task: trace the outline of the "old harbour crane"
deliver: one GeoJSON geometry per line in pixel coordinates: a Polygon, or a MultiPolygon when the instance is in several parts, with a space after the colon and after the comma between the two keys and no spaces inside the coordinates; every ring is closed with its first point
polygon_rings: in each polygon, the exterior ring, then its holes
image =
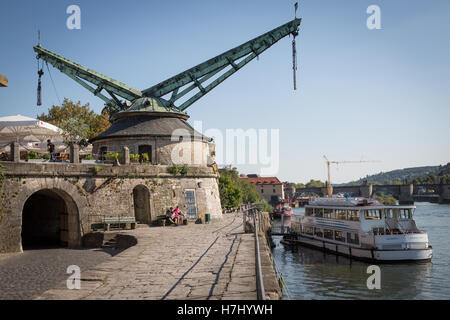
{"type": "MultiPolygon", "coordinates": [[[[287,35],[294,35],[293,51],[295,55],[295,38],[298,34],[299,26],[301,22],[301,18],[296,18],[291,21],[249,41],[157,84],[141,91],[87,68],[38,45],[34,47],[37,57],[50,64],[65,74],[104,101],[106,109],[110,115],[136,107],[137,99],[142,103],[142,98],[151,98],[144,101],[147,105],[156,103],[158,107],[169,112],[182,113],[191,105],[248,63],[287,35]],[[199,91],[178,105],[175,103],[193,90],[199,91]],[[105,96],[104,91],[111,97],[105,96]],[[204,84],[209,80],[208,85],[204,84]]],[[[293,62],[295,66],[295,56],[293,62]]]]}

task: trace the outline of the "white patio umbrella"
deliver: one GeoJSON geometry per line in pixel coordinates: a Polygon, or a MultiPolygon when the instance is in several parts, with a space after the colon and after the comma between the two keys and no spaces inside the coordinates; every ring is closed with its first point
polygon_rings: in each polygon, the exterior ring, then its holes
{"type": "Polygon", "coordinates": [[[56,142],[62,141],[62,130],[56,126],[40,120],[20,115],[16,115],[14,116],[0,117],[0,147],[7,147],[12,142],[18,141],[26,150],[35,151],[33,149],[40,149],[36,151],[41,151],[43,142],[49,139],[56,142]],[[39,141],[41,144],[32,143],[39,141]]]}

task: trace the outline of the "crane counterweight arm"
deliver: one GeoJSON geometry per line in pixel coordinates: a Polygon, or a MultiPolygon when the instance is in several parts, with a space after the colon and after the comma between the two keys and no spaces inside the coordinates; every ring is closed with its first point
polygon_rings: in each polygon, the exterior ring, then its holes
{"type": "Polygon", "coordinates": [[[172,96],[169,101],[173,107],[174,102],[196,88],[198,88],[199,92],[179,106],[178,109],[184,110],[215,87],[256,57],[281,39],[290,34],[297,34],[301,19],[296,19],[289,22],[226,52],[219,55],[200,64],[162,82],[142,91],[144,96],[162,97],[171,92],[172,96]],[[227,67],[231,68],[206,86],[201,84],[216,75],[227,67]],[[178,89],[190,84],[187,88],[178,93],[178,89]]]}
{"type": "Polygon", "coordinates": [[[45,61],[49,63],[53,66],[58,69],[90,91],[95,95],[101,98],[107,104],[114,106],[117,108],[121,109],[121,105],[118,105],[113,96],[111,100],[99,92],[101,92],[104,88],[107,92],[114,94],[127,100],[133,100],[142,96],[141,92],[122,83],[85,67],[61,56],[44,48],[39,45],[34,47],[34,51],[38,54],[37,58],[45,61]],[[84,81],[86,81],[91,83],[98,88],[93,88],[88,84],[84,81]]]}

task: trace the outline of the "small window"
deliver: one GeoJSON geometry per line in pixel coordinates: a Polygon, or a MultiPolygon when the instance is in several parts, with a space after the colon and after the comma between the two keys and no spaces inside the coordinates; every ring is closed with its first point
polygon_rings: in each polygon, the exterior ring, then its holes
{"type": "Polygon", "coordinates": [[[318,237],[322,238],[323,236],[323,232],[321,228],[314,228],[314,234],[317,238],[318,237]]]}
{"type": "Polygon", "coordinates": [[[336,241],[345,242],[345,239],[344,235],[342,231],[335,231],[335,239],[336,241]]]}
{"type": "Polygon", "coordinates": [[[381,210],[374,210],[370,209],[372,210],[365,210],[363,211],[365,218],[365,219],[370,220],[375,220],[380,219],[381,215],[381,210]]]}
{"type": "Polygon", "coordinates": [[[358,221],[360,220],[359,216],[359,212],[356,210],[349,210],[348,213],[348,220],[354,221],[358,221]]]}
{"type": "Polygon", "coordinates": [[[313,212],[313,208],[306,208],[305,211],[305,216],[312,216],[313,212]]]}
{"type": "Polygon", "coordinates": [[[273,189],[273,193],[276,193],[276,191],[277,190],[273,189]]]}
{"type": "Polygon", "coordinates": [[[303,226],[302,229],[303,233],[307,234],[312,235],[314,234],[313,229],[312,227],[307,227],[303,226]]]}
{"type": "Polygon", "coordinates": [[[333,236],[333,230],[325,229],[324,228],[323,234],[324,238],[331,239],[332,241],[334,237],[333,236]]]}
{"type": "Polygon", "coordinates": [[[358,234],[354,233],[347,233],[347,243],[355,244],[359,244],[359,238],[358,234]]]}
{"type": "Polygon", "coordinates": [[[317,208],[315,209],[314,210],[314,216],[319,217],[324,217],[324,209],[322,208],[317,208]]]}
{"type": "Polygon", "coordinates": [[[187,210],[187,214],[189,219],[195,219],[197,215],[196,212],[196,207],[188,207],[187,210]]]}
{"type": "Polygon", "coordinates": [[[346,220],[346,210],[338,209],[335,211],[336,217],[336,219],[346,220]]]}
{"type": "Polygon", "coordinates": [[[264,193],[264,189],[261,189],[261,193],[264,193]]]}
{"type": "Polygon", "coordinates": [[[334,215],[333,209],[324,209],[323,214],[323,216],[324,218],[333,219],[335,218],[335,213],[334,215]]]}
{"type": "Polygon", "coordinates": [[[99,160],[105,160],[105,156],[107,152],[107,148],[108,147],[104,146],[100,148],[99,151],[99,160]]]}
{"type": "Polygon", "coordinates": [[[139,145],[138,150],[139,155],[141,155],[144,157],[139,161],[150,162],[152,161],[152,146],[150,145],[139,145]]]}
{"type": "Polygon", "coordinates": [[[186,203],[192,204],[195,203],[195,196],[194,191],[186,191],[186,203]]]}

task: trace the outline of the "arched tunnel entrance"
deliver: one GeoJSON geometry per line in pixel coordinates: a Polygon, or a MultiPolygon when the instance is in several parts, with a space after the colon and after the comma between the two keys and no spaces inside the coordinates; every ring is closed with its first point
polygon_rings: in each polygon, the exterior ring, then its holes
{"type": "Polygon", "coordinates": [[[49,189],[43,189],[32,194],[26,201],[23,208],[22,217],[22,245],[23,249],[50,247],[67,247],[69,243],[70,216],[74,217],[78,217],[78,211],[76,205],[70,196],[59,190],[49,189]]]}

